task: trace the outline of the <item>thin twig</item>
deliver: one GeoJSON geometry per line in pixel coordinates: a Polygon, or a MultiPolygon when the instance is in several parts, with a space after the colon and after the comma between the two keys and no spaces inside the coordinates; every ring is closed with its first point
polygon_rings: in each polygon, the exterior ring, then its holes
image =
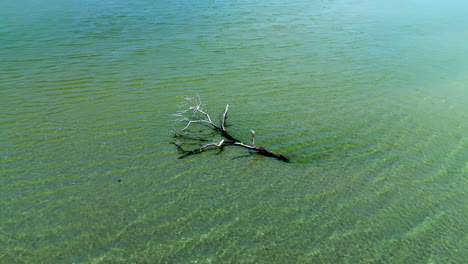
{"type": "Polygon", "coordinates": [[[225,143],[225,140],[224,139],[220,140],[220,141],[216,143],[212,143],[208,144],[202,146],[198,149],[200,152],[207,148],[211,146],[215,146],[220,147],[225,143]]]}
{"type": "Polygon", "coordinates": [[[227,104],[224,111],[222,115],[221,122],[221,129],[224,131],[226,131],[226,129],[225,125],[227,117],[227,113],[229,109],[229,104],[227,104]]]}
{"type": "Polygon", "coordinates": [[[251,137],[252,145],[255,146],[255,131],[253,130],[251,130],[252,136],[251,137]]]}

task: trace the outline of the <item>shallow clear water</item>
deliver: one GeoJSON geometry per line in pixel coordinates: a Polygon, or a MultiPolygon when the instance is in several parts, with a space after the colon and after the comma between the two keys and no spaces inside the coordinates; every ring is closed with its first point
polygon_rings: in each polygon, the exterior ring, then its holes
{"type": "Polygon", "coordinates": [[[462,263],[468,259],[467,178],[467,116],[468,22],[466,1],[324,1],[245,1],[39,1],[19,0],[0,4],[0,263],[462,263]],[[171,132],[175,113],[184,95],[200,94],[214,118],[229,104],[229,129],[234,136],[250,142],[250,129],[256,130],[256,142],[291,158],[291,164],[252,154],[242,148],[229,147],[219,154],[213,151],[178,159],[171,132]]]}

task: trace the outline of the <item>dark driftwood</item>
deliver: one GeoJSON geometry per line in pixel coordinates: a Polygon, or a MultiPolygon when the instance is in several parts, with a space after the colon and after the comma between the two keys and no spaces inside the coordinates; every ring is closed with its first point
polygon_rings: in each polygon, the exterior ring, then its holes
{"type": "Polygon", "coordinates": [[[255,131],[251,130],[251,145],[242,142],[234,137],[227,131],[226,126],[227,114],[229,109],[229,105],[226,105],[225,109],[220,117],[221,123],[220,125],[216,125],[212,120],[209,114],[202,108],[203,106],[199,97],[194,98],[185,98],[186,103],[180,106],[180,108],[185,107],[185,109],[181,110],[174,115],[180,118],[177,121],[187,123],[182,129],[174,129],[175,144],[183,155],[178,158],[183,158],[190,155],[200,153],[209,149],[218,148],[221,152],[225,146],[239,146],[250,150],[264,156],[275,158],[282,161],[289,162],[289,159],[280,153],[276,154],[268,150],[264,147],[259,147],[255,145],[255,131]],[[209,142],[210,140],[206,139],[214,136],[214,134],[217,134],[223,138],[218,141],[202,144],[200,142],[209,142]],[[191,128],[195,125],[203,126],[204,129],[197,131],[191,128]],[[190,150],[185,149],[182,145],[198,145],[190,150]],[[207,134],[207,129],[212,132],[207,134]]]}

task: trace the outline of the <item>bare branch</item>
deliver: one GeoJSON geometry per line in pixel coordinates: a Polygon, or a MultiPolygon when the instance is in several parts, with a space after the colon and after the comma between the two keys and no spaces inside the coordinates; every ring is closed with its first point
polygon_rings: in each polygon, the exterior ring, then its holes
{"type": "Polygon", "coordinates": [[[179,117],[178,122],[188,122],[182,130],[187,130],[192,123],[205,123],[211,126],[216,129],[219,129],[213,122],[209,114],[203,109],[203,105],[199,96],[196,94],[196,98],[184,97],[185,103],[179,106],[179,108],[186,107],[186,109],[183,109],[177,112],[173,116],[179,117]]]}
{"type": "Polygon", "coordinates": [[[227,104],[224,111],[222,115],[221,122],[221,129],[224,131],[226,131],[225,124],[227,117],[227,113],[229,108],[229,104],[227,104]]]}
{"type": "Polygon", "coordinates": [[[220,141],[216,143],[212,143],[208,144],[202,146],[198,149],[200,152],[207,148],[211,146],[214,146],[221,147],[226,141],[223,139],[221,140],[220,141]]]}
{"type": "Polygon", "coordinates": [[[203,109],[203,105],[199,96],[197,94],[195,98],[188,97],[184,97],[185,103],[179,106],[179,108],[185,108],[172,115],[178,117],[177,121],[185,123],[185,126],[181,129],[174,129],[175,142],[173,142],[183,154],[179,159],[193,154],[200,153],[213,147],[219,147],[222,152],[224,145],[231,145],[243,147],[268,157],[273,157],[286,162],[290,160],[280,153],[277,154],[269,151],[264,147],[257,147],[255,144],[255,131],[251,129],[251,139],[252,145],[245,144],[231,135],[226,128],[226,121],[229,108],[229,104],[227,104],[224,111],[220,117],[221,124],[218,126],[213,122],[208,112],[203,109]],[[193,145],[197,142],[209,141],[204,137],[209,136],[211,137],[217,134],[224,138],[217,142],[202,145],[199,147],[191,150],[187,150],[181,147],[185,143],[180,140],[184,139],[186,140],[185,144],[193,145]],[[193,126],[196,124],[200,124],[202,129],[198,131],[193,131],[193,126]],[[213,133],[207,133],[207,129],[213,133]]]}

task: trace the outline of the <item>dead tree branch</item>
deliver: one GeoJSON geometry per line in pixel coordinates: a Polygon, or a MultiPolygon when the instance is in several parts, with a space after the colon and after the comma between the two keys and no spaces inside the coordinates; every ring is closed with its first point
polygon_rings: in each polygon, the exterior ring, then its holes
{"type": "Polygon", "coordinates": [[[204,105],[203,105],[199,96],[197,94],[196,98],[185,97],[185,103],[178,107],[182,109],[173,115],[179,118],[176,120],[186,125],[181,129],[173,129],[175,141],[174,143],[183,155],[178,158],[183,158],[190,155],[200,153],[209,149],[218,148],[222,150],[224,146],[239,146],[250,150],[264,156],[272,157],[289,163],[289,159],[280,153],[274,153],[268,150],[264,147],[257,147],[255,144],[255,131],[251,129],[251,145],[242,142],[231,135],[226,128],[226,122],[229,105],[226,105],[225,109],[220,118],[221,123],[219,126],[214,123],[207,111],[203,109],[204,105]],[[212,138],[216,133],[224,139],[206,144],[199,144],[202,142],[212,141],[206,138],[212,138]],[[196,148],[192,147],[189,151],[184,145],[198,146],[196,148]],[[201,130],[197,131],[193,130],[195,125],[198,125],[201,130]]]}

